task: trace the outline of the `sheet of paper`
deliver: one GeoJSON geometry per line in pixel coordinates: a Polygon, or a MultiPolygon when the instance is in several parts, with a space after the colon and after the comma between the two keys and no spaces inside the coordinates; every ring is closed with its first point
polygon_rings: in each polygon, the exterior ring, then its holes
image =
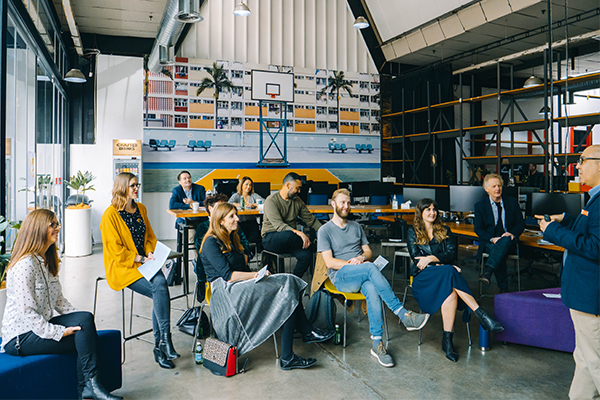
{"type": "Polygon", "coordinates": [[[560,294],[547,293],[543,293],[543,295],[547,298],[552,298],[559,299],[561,298],[561,294],[559,293],[560,294]]]}
{"type": "Polygon", "coordinates": [[[381,272],[389,263],[385,258],[380,255],[377,258],[373,263],[378,267],[381,272]]]}
{"type": "Polygon", "coordinates": [[[143,276],[149,281],[151,280],[162,267],[165,263],[171,251],[169,247],[158,240],[154,253],[155,260],[150,260],[141,265],[138,269],[143,276]]]}
{"type": "Polygon", "coordinates": [[[255,279],[255,283],[260,281],[266,277],[267,275],[266,276],[268,266],[264,266],[263,268],[258,271],[258,274],[256,278],[255,279]]]}

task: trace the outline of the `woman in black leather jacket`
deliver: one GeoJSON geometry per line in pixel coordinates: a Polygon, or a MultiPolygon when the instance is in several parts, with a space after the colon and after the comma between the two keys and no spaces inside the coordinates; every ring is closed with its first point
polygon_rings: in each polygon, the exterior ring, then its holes
{"type": "Polygon", "coordinates": [[[458,361],[458,355],[453,346],[453,327],[457,309],[464,309],[465,304],[474,312],[484,329],[493,332],[498,332],[504,329],[502,325],[490,318],[477,303],[466,281],[460,274],[461,270],[458,266],[451,264],[455,261],[457,254],[457,241],[450,229],[442,224],[438,211],[438,207],[434,200],[425,198],[417,203],[413,225],[408,232],[408,249],[412,259],[411,272],[413,277],[412,292],[422,311],[431,314],[441,308],[443,327],[443,335],[442,348],[448,359],[454,362],[458,361]]]}

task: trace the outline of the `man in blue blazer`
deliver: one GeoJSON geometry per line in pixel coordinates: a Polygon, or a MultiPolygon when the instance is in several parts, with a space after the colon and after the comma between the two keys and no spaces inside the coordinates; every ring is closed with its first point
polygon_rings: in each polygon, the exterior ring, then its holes
{"type": "Polygon", "coordinates": [[[551,215],[550,222],[544,221],[543,216],[535,215],[540,221],[540,227],[544,234],[544,239],[565,248],[561,281],[561,296],[564,303],[570,310],[575,330],[576,344],[574,355],[576,367],[569,395],[570,399],[587,399],[598,398],[600,394],[600,145],[593,145],[584,150],[577,165],[581,182],[593,188],[589,191],[590,199],[579,215],[575,216],[567,214],[551,215]]]}
{"type": "MultiPolygon", "coordinates": [[[[179,183],[180,184],[173,189],[169,204],[169,209],[178,209],[185,210],[191,208],[190,204],[193,202],[198,202],[201,207],[206,196],[206,191],[204,186],[193,183],[190,172],[184,170],[179,173],[177,178],[179,183]]],[[[189,218],[188,220],[194,224],[194,222],[198,223],[207,218],[189,218]]],[[[175,228],[177,229],[179,222],[183,222],[183,218],[177,218],[175,228]]]]}
{"type": "Polygon", "coordinates": [[[480,279],[488,287],[491,282],[491,275],[495,273],[497,284],[501,293],[508,291],[508,284],[506,264],[507,255],[517,243],[525,225],[520,207],[517,200],[511,197],[502,197],[503,180],[498,174],[487,174],[484,179],[483,186],[489,197],[475,204],[475,214],[474,229],[479,241],[478,258],[485,252],[489,254],[480,279]]]}

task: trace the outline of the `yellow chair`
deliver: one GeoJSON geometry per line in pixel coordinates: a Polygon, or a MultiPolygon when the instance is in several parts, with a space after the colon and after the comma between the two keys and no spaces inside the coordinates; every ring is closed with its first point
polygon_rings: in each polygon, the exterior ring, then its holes
{"type": "MultiPolygon", "coordinates": [[[[329,293],[343,296],[345,300],[344,303],[344,334],[343,347],[346,348],[347,314],[347,301],[366,301],[365,297],[361,292],[355,293],[348,292],[344,292],[337,290],[328,277],[324,284],[324,289],[328,291],[329,293]]],[[[383,317],[386,334],[386,348],[389,341],[389,335],[386,316],[385,309],[385,305],[382,299],[383,317]]],[[[361,311],[359,308],[358,313],[358,320],[360,323],[361,311]]]]}
{"type": "MultiPolygon", "coordinates": [[[[413,279],[414,278],[411,274],[409,282],[409,285],[407,285],[404,292],[403,303],[404,305],[405,303],[409,287],[412,291],[413,279]]],[[[470,323],[466,321],[466,325],[468,336],[468,341],[470,347],[472,345],[472,341],[470,327],[470,323]]],[[[424,328],[419,329],[419,340],[418,345],[420,346],[422,343],[422,330],[424,328]]]]}

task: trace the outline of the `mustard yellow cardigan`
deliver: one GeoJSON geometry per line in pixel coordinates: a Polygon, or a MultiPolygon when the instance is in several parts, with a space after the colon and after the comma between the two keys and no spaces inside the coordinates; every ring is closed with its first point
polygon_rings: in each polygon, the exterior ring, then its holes
{"type": "MultiPolygon", "coordinates": [[[[142,264],[134,261],[138,253],[135,246],[130,230],[115,208],[111,205],[106,210],[101,219],[100,228],[102,236],[103,246],[103,255],[107,282],[112,289],[117,291],[121,290],[144,276],[136,269],[142,264]]],[[[146,230],[144,248],[146,255],[150,252],[154,252],[157,242],[156,237],[148,220],[146,208],[142,203],[136,203],[145,224],[146,230]]]]}

